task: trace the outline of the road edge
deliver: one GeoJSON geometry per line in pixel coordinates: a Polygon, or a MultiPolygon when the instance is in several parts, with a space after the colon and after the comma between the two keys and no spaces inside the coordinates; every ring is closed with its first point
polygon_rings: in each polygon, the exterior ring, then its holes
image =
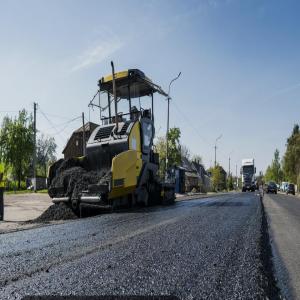
{"type": "Polygon", "coordinates": [[[262,213],[261,226],[261,232],[259,241],[260,253],[260,259],[262,264],[261,268],[262,274],[261,284],[264,291],[265,295],[268,299],[282,299],[281,291],[277,284],[277,281],[275,275],[275,267],[273,261],[273,255],[272,246],[270,240],[269,227],[268,220],[263,201],[263,197],[260,196],[261,209],[262,213]]]}

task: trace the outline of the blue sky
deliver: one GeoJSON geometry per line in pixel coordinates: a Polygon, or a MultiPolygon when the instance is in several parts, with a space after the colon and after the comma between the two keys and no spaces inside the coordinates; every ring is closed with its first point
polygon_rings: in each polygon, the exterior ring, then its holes
{"type": "MultiPolygon", "coordinates": [[[[182,143],[189,147],[192,153],[201,155],[207,168],[214,160],[214,143],[219,134],[224,135],[218,142],[217,160],[228,170],[228,158],[230,153],[233,169],[243,158],[252,157],[256,158],[257,170],[264,170],[271,161],[275,147],[284,152],[286,139],[290,133],[294,123],[299,122],[300,110],[300,18],[300,1],[275,1],[243,0],[169,1],[6,1],[0,0],[0,119],[6,114],[13,115],[21,108],[32,110],[33,100],[39,103],[38,128],[42,132],[56,137],[59,155],[72,131],[80,126],[80,119],[73,121],[65,128],[64,123],[79,116],[83,110],[87,119],[98,123],[99,111],[89,111],[87,104],[96,91],[98,78],[110,73],[110,60],[114,60],[116,70],[139,68],[166,90],[170,80],[181,71],[183,75],[172,85],[171,126],[180,126],[182,133],[182,143]],[[45,112],[51,123],[41,114],[45,112]]],[[[166,132],[166,100],[156,96],[156,131],[160,136],[166,132]]]]}

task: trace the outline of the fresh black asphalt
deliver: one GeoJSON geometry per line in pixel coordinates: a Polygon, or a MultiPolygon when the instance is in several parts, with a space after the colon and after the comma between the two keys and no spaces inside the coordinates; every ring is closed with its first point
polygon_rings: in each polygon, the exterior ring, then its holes
{"type": "Polygon", "coordinates": [[[72,220],[63,224],[48,226],[12,233],[0,235],[0,299],[20,299],[25,295],[174,295],[181,299],[262,299],[270,296],[274,291],[268,291],[270,270],[265,270],[269,266],[262,260],[269,260],[262,252],[268,241],[262,235],[262,221],[263,217],[260,199],[255,193],[236,193],[211,198],[177,202],[174,206],[155,207],[127,212],[113,213],[85,219],[72,220]]]}

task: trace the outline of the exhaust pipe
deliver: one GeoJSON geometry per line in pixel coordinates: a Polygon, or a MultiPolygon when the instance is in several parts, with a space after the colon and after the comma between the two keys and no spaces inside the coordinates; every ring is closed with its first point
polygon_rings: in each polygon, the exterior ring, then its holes
{"type": "Polygon", "coordinates": [[[113,61],[111,61],[112,73],[113,91],[115,107],[115,115],[116,129],[116,133],[118,130],[118,116],[117,99],[116,91],[115,76],[114,65],[113,61]]]}
{"type": "Polygon", "coordinates": [[[55,203],[59,203],[63,202],[65,203],[69,202],[70,198],[68,197],[55,197],[57,198],[52,198],[52,202],[55,203]]]}

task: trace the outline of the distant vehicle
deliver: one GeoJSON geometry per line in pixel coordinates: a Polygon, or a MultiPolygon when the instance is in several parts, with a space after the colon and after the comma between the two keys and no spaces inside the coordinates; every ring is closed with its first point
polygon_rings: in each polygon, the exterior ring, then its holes
{"type": "Polygon", "coordinates": [[[273,193],[277,194],[277,186],[275,182],[269,182],[266,189],[266,193],[273,193]]]}
{"type": "Polygon", "coordinates": [[[291,194],[295,195],[295,185],[293,184],[288,184],[288,186],[286,190],[286,194],[291,194]]]}
{"type": "Polygon", "coordinates": [[[248,159],[242,159],[241,176],[242,174],[242,192],[250,191],[254,192],[256,188],[255,177],[256,169],[254,165],[254,159],[252,158],[248,159]]]}
{"type": "Polygon", "coordinates": [[[286,192],[287,188],[289,183],[287,182],[282,182],[280,188],[280,189],[282,192],[286,192]]]}

